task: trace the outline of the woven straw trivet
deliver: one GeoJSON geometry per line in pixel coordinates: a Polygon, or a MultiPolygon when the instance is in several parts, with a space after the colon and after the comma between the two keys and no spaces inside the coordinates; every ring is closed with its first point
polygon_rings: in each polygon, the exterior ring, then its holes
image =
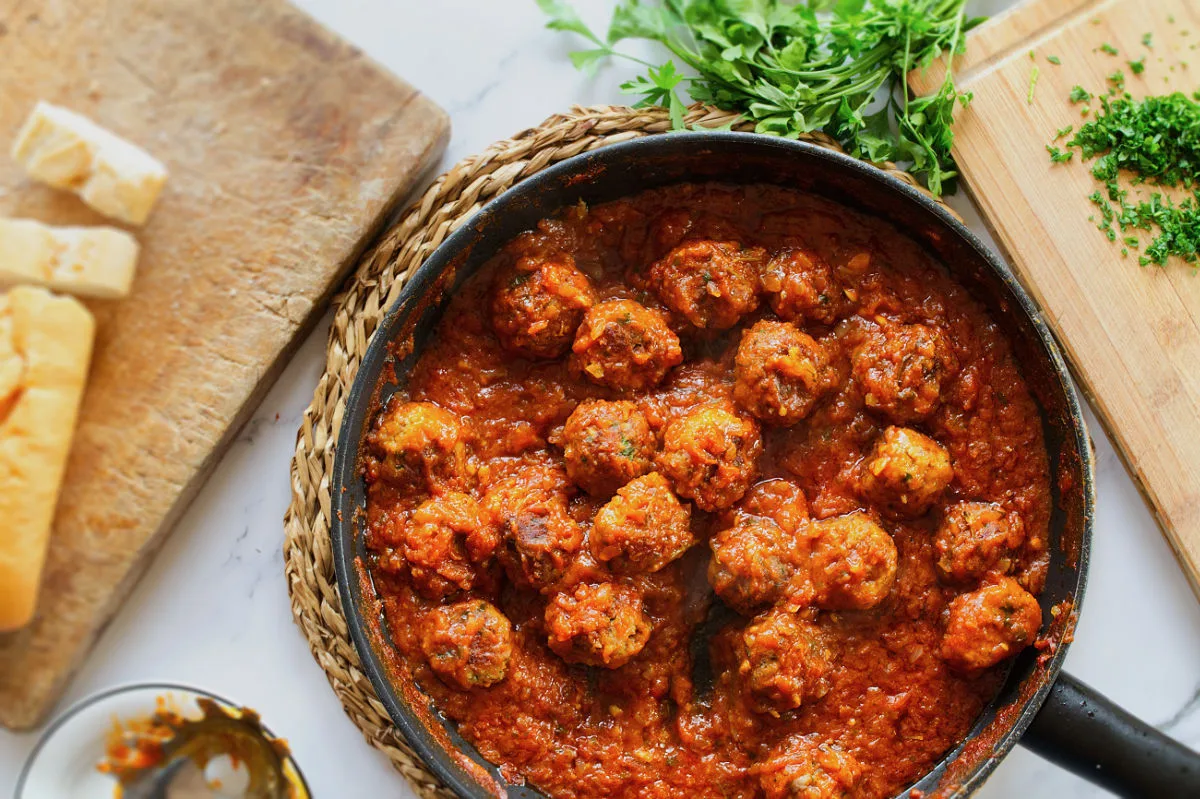
{"type": "MultiPolygon", "coordinates": [[[[522,180],[559,161],[604,146],[670,130],[666,109],[599,106],[575,109],[493,145],[480,154],[464,159],[442,175],[364,257],[345,289],[334,301],[336,310],[328,343],[326,367],[303,418],[291,471],[293,498],[285,518],[284,564],[295,618],[348,715],[371,744],[383,752],[423,799],[453,799],[453,795],[428,770],[393,725],[362,669],[360,660],[350,640],[335,581],[330,533],[331,499],[329,480],[346,397],[371,337],[388,308],[397,300],[407,277],[462,223],[489,201],[522,180]]],[[[733,114],[696,106],[685,117],[689,125],[749,131],[754,127],[733,114]]],[[[908,184],[916,185],[911,176],[887,162],[878,166],[908,184]]],[[[804,138],[823,147],[842,151],[834,141],[821,133],[804,138]]]]}

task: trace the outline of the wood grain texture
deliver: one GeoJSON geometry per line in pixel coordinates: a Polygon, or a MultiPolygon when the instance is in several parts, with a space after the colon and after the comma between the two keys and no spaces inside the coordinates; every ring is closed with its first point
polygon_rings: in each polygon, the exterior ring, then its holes
{"type": "MultiPolygon", "coordinates": [[[[142,146],[169,165],[171,179],[147,226],[138,234],[144,248],[131,297],[118,302],[91,302],[99,326],[95,358],[56,519],[37,619],[27,630],[0,639],[0,724],[22,728],[38,723],[203,481],[223,448],[268,387],[376,226],[440,152],[449,131],[446,117],[434,104],[281,0],[0,0],[0,150],[5,150],[36,100],[43,99],[75,109],[142,146]]],[[[28,216],[59,225],[104,222],[72,196],[30,183],[10,159],[0,157],[0,215],[28,216]]]]}
{"type": "MultiPolygon", "coordinates": [[[[1078,379],[1156,515],[1195,590],[1200,593],[1200,349],[1200,279],[1192,267],[1173,260],[1165,269],[1139,266],[1135,249],[1125,259],[1088,218],[1098,212],[1086,197],[1100,187],[1077,157],[1066,165],[1051,165],[1045,147],[1062,127],[1082,124],[1081,107],[1066,100],[1071,88],[1078,84],[1099,95],[1107,89],[1106,77],[1120,68],[1134,96],[1195,91],[1200,84],[1200,4],[1190,0],[1034,0],[972,32],[966,57],[955,62],[956,73],[976,97],[970,107],[959,114],[954,151],[968,189],[1021,280],[1040,303],[1066,351],[1078,379]],[[1145,56],[1145,73],[1134,76],[1126,61],[1145,56]],[[1036,65],[1040,74],[1030,103],[1031,71],[1036,65]],[[1098,49],[1106,41],[1119,49],[1116,57],[1098,49]],[[1145,33],[1152,33],[1152,50],[1141,44],[1145,33]],[[1051,54],[1062,59],[1059,67],[1045,60],[1051,54]]],[[[938,73],[909,76],[917,91],[928,91],[938,73]]]]}

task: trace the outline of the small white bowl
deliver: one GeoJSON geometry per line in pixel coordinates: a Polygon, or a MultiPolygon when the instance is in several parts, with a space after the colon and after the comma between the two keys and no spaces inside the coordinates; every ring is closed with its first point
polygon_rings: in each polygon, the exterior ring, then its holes
{"type": "MultiPolygon", "coordinates": [[[[97,770],[97,765],[104,759],[108,736],[118,722],[150,715],[163,705],[186,715],[201,714],[195,700],[205,697],[231,709],[238,706],[220,697],[201,690],[173,684],[139,684],[120,687],[96,694],[81,701],[50,724],[25,764],[17,785],[14,799],[112,799],[119,796],[117,779],[97,770]]],[[[219,778],[222,785],[231,786],[242,782],[238,772],[230,770],[227,758],[215,760],[206,771],[208,778],[219,778]]],[[[289,757],[289,764],[301,785],[304,780],[295,764],[289,757]]]]}

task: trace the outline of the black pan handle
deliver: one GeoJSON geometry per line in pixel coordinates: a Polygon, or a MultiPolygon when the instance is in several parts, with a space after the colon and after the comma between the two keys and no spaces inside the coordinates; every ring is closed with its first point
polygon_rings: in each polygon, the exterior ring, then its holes
{"type": "Polygon", "coordinates": [[[1085,684],[1064,673],[1060,673],[1047,699],[1022,739],[1022,743],[1041,756],[1121,797],[1132,799],[1195,799],[1200,796],[1200,755],[1131,715],[1085,684]]]}

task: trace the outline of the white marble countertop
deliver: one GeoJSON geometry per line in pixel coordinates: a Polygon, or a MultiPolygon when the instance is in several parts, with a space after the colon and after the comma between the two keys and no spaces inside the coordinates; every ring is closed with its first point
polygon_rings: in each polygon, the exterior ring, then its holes
{"type": "MultiPolygon", "coordinates": [[[[271,727],[288,739],[318,799],[412,795],[402,778],[369,746],[345,716],[292,620],[282,567],[282,517],[289,498],[288,470],[296,429],[322,367],[326,329],[323,325],[305,344],[249,423],[75,679],[61,707],[112,685],[138,681],[190,683],[257,707],[271,727]]],[[[616,65],[590,80],[572,70],[565,57],[574,44],[563,35],[545,31],[533,0],[300,0],[300,5],[434,98],[450,113],[454,130],[442,167],[573,104],[624,102],[615,86],[629,74],[616,65]]],[[[1129,710],[1198,748],[1200,740],[1200,608],[1145,506],[1102,431],[1089,416],[1098,456],[1098,510],[1089,588],[1066,668],[1129,710]]],[[[979,796],[1073,799],[1105,794],[1020,749],[1005,760],[979,796]]],[[[0,795],[8,795],[37,735],[0,732],[0,795]]],[[[603,27],[612,0],[578,2],[586,18],[603,27]]],[[[960,196],[954,204],[982,232],[973,208],[960,196]]],[[[976,2],[978,12],[995,13],[1009,1],[976,2]]]]}

